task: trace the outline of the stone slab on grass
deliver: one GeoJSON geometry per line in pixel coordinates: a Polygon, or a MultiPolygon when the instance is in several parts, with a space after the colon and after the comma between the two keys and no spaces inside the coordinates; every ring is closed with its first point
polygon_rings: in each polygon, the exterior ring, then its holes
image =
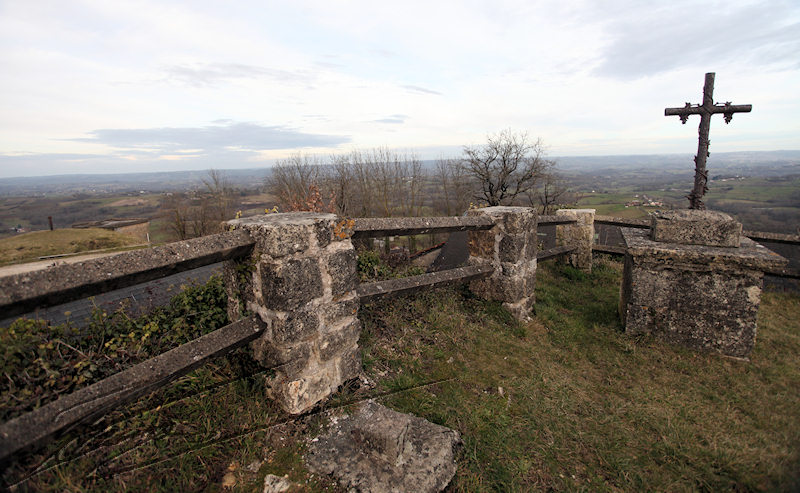
{"type": "Polygon", "coordinates": [[[394,411],[372,401],[365,401],[350,415],[332,417],[328,431],[310,442],[306,460],[310,469],[317,474],[334,476],[341,486],[349,490],[365,492],[440,492],[447,486],[456,472],[455,453],[461,442],[458,432],[429,422],[421,418],[394,411]]]}

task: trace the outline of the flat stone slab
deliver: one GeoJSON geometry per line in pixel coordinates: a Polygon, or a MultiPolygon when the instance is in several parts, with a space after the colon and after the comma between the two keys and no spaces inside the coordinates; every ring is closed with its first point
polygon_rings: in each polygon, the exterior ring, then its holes
{"type": "Polygon", "coordinates": [[[332,417],[327,433],[310,441],[306,461],[310,470],[318,474],[333,475],[343,488],[363,492],[440,492],[447,486],[456,472],[455,452],[461,441],[458,432],[411,415],[396,412],[371,400],[365,402],[351,415],[332,417]]]}
{"type": "Polygon", "coordinates": [[[742,236],[742,225],[727,214],[715,211],[703,210],[675,210],[656,213],[651,217],[651,240],[661,242],[739,248],[742,236]]]}
{"type": "Polygon", "coordinates": [[[739,243],[739,248],[685,244],[674,242],[655,241],[650,238],[647,230],[630,228],[619,228],[622,234],[629,253],[636,257],[646,256],[651,262],[659,262],[665,265],[673,264],[704,264],[711,268],[723,269],[728,268],[738,269],[742,268],[763,271],[781,268],[787,264],[788,260],[746,237],[742,237],[739,243]]]}

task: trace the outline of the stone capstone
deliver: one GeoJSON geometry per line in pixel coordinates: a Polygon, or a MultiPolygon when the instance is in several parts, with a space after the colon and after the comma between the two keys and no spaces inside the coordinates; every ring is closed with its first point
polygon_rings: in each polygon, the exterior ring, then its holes
{"type": "Polygon", "coordinates": [[[673,210],[654,213],[651,217],[651,239],[658,242],[739,248],[742,235],[742,225],[727,214],[721,212],[706,210],[673,210]]]}
{"type": "Polygon", "coordinates": [[[421,418],[391,410],[370,400],[363,403],[350,415],[331,417],[329,427],[326,433],[310,441],[305,459],[310,470],[315,473],[334,476],[342,487],[352,491],[380,493],[387,492],[440,492],[447,486],[456,472],[455,454],[461,442],[458,432],[429,422],[421,418]]]}
{"type": "Polygon", "coordinates": [[[656,242],[649,239],[647,230],[622,228],[622,233],[627,247],[620,300],[620,315],[627,334],[651,334],[667,342],[697,349],[710,350],[730,356],[744,358],[752,351],[756,337],[756,320],[760,299],[763,271],[785,266],[786,260],[747,238],[742,238],[740,249],[656,242]]]}
{"type": "Polygon", "coordinates": [[[274,257],[279,257],[307,250],[311,245],[312,240],[318,247],[325,247],[329,243],[334,240],[333,229],[338,217],[333,214],[305,212],[267,214],[231,220],[226,223],[230,229],[237,230],[242,229],[250,233],[251,237],[256,240],[256,249],[262,253],[274,257]]]}

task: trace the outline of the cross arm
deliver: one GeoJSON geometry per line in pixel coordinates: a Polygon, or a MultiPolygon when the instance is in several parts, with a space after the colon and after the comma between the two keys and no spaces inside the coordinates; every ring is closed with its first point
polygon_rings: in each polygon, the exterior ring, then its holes
{"type": "MultiPolygon", "coordinates": [[[[665,108],[665,116],[676,116],[696,114],[702,114],[708,110],[702,106],[690,106],[692,107],[669,108],[665,108]]],[[[712,107],[709,112],[713,114],[722,113],[727,113],[750,112],[752,109],[752,105],[719,105],[719,104],[712,107]]]]}

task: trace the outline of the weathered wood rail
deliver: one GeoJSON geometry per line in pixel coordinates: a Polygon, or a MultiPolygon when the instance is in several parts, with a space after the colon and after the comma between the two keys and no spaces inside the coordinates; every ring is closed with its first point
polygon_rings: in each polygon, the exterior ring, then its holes
{"type": "Polygon", "coordinates": [[[547,260],[561,256],[572,252],[576,250],[576,246],[570,246],[561,246],[542,251],[537,253],[537,261],[542,261],[547,260]]]}
{"type": "Polygon", "coordinates": [[[391,236],[399,236],[423,234],[438,232],[474,231],[491,229],[495,225],[494,221],[486,217],[404,217],[400,218],[356,218],[353,230],[353,238],[367,238],[391,236]]]}
{"type": "MultiPolygon", "coordinates": [[[[43,444],[83,423],[96,419],[113,409],[166,385],[212,359],[226,354],[260,336],[267,326],[260,319],[253,317],[235,322],[74,392],[0,425],[0,464],[6,463],[16,454],[43,444]]],[[[231,231],[144,250],[130,251],[111,256],[5,277],[0,280],[0,312],[6,318],[27,313],[35,309],[54,305],[157,279],[207,265],[249,255],[256,242],[246,230],[231,231]]],[[[440,217],[426,218],[356,219],[353,237],[364,238],[392,235],[409,235],[433,232],[478,231],[493,228],[496,222],[486,217],[440,217]]],[[[493,268],[486,266],[468,266],[409,278],[366,284],[358,287],[357,294],[367,301],[383,295],[395,294],[481,278],[491,274],[493,268]]]]}
{"type": "Polygon", "coordinates": [[[248,234],[242,231],[233,231],[169,244],[151,249],[130,251],[76,263],[59,265],[46,269],[4,277],[0,291],[0,312],[3,318],[24,314],[40,307],[50,306],[75,300],[161,278],[166,276],[245,255],[252,249],[254,243],[248,234]]]}
{"type": "MultiPolygon", "coordinates": [[[[265,326],[260,320],[247,319],[235,322],[86,387],[64,396],[35,410],[0,425],[0,464],[7,462],[14,454],[40,444],[80,424],[96,418],[121,405],[163,386],[214,358],[228,353],[254,339],[264,330],[265,326]]],[[[0,312],[5,317],[27,313],[36,308],[50,306],[157,279],[176,273],[247,255],[255,244],[245,231],[234,231],[170,244],[152,249],[131,251],[72,264],[54,266],[48,269],[0,278],[0,312]]]]}
{"type": "Polygon", "coordinates": [[[450,284],[470,281],[491,275],[494,270],[492,266],[465,266],[421,275],[362,284],[356,289],[358,295],[361,302],[367,302],[383,296],[397,295],[450,284]]]}
{"type": "MultiPolygon", "coordinates": [[[[466,217],[413,217],[391,218],[356,218],[353,230],[353,238],[367,238],[391,236],[401,236],[432,233],[470,231],[482,231],[490,229],[496,225],[496,221],[489,217],[481,216],[468,216],[466,217]]],[[[361,284],[355,289],[361,302],[368,302],[380,297],[398,295],[455,283],[466,282],[492,275],[493,268],[489,266],[464,266],[416,276],[361,284]]]]}
{"type": "Polygon", "coordinates": [[[266,326],[259,318],[251,317],[233,323],[111,376],[0,425],[0,463],[24,449],[36,446],[78,425],[100,417],[109,411],[161,387],[199,367],[214,358],[224,355],[256,338],[265,330],[266,326]]]}

